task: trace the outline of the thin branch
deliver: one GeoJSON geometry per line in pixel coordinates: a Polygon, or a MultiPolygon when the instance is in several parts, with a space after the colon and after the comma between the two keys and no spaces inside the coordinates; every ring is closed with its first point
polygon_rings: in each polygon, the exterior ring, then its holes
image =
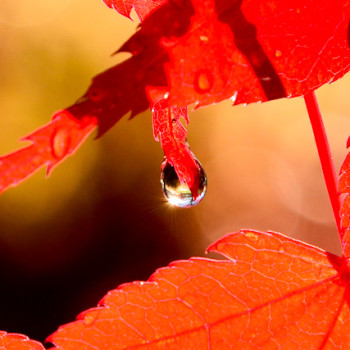
{"type": "Polygon", "coordinates": [[[304,96],[304,98],[309,116],[313,131],[324,177],[335,219],[339,235],[341,235],[340,218],[340,206],[339,197],[337,189],[337,178],[333,161],[321,114],[318,105],[314,91],[312,91],[304,96]]]}

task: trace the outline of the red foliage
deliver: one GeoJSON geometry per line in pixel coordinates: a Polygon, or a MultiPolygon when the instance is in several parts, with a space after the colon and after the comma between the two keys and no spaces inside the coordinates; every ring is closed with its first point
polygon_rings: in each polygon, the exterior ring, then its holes
{"type": "Polygon", "coordinates": [[[0,350],[44,350],[44,347],[38,342],[30,340],[26,336],[18,334],[10,333],[8,333],[0,331],[0,350]]]}
{"type": "MultiPolygon", "coordinates": [[[[207,249],[224,255],[229,260],[215,260],[199,258],[175,262],[159,270],[146,282],[136,282],[123,285],[105,296],[98,307],[82,313],[76,321],[61,327],[47,340],[55,344],[55,349],[65,350],[98,348],[103,349],[127,349],[143,347],[150,349],[166,348],[179,349],[199,348],[242,349],[271,347],[313,349],[329,348],[348,349],[350,344],[349,275],[349,268],[346,260],[304,243],[273,232],[266,233],[248,230],[243,230],[224,237],[207,249]]],[[[5,345],[4,350],[13,349],[5,345]]]]}
{"type": "MultiPolygon", "coordinates": [[[[235,104],[270,100],[276,98],[300,96],[330,81],[338,79],[350,69],[349,40],[349,27],[350,5],[348,1],[342,0],[333,2],[310,0],[263,2],[256,0],[193,0],[159,1],[141,0],[104,0],[107,4],[128,17],[133,6],[143,22],[140,29],[118,51],[131,52],[131,58],[95,77],[88,91],[79,102],[66,110],[78,121],[85,117],[97,117],[100,136],[130,110],[132,117],[164,97],[164,91],[169,93],[168,106],[185,107],[190,104],[205,105],[231,98],[235,104]]],[[[24,171],[5,180],[7,186],[14,185],[28,176],[33,170],[28,166],[28,173],[24,171]]],[[[185,171],[194,179],[196,169],[190,167],[185,171]]],[[[10,161],[17,153],[0,159],[10,161]]],[[[47,163],[51,160],[42,158],[41,163],[47,163]]],[[[9,177],[5,172],[0,172],[1,177],[9,177]]],[[[173,159],[182,159],[179,153],[173,159]]],[[[182,164],[174,163],[177,170],[182,164]]],[[[161,144],[174,144],[170,140],[161,144]]],[[[171,153],[176,154],[176,146],[171,153]]],[[[45,153],[37,149],[38,154],[45,153]]],[[[17,162],[16,166],[23,165],[17,162]]]]}
{"type": "MultiPolygon", "coordinates": [[[[134,1],[104,0],[128,17],[133,6],[143,21],[142,28],[119,50],[131,52],[133,57],[96,77],[88,91],[78,103],[55,115],[51,123],[29,136],[32,145],[1,159],[0,173],[5,180],[4,188],[21,180],[44,164],[50,169],[74,151],[95,126],[97,120],[102,134],[129,111],[134,115],[153,105],[154,136],[159,138],[167,156],[185,182],[189,184],[198,168],[186,142],[186,131],[178,119],[182,116],[187,120],[186,106],[191,103],[208,104],[232,97],[236,104],[302,95],[331,80],[338,79],[350,69],[349,40],[349,23],[350,5],[348,1],[322,2],[313,0],[279,1],[235,0],[176,0],[146,9],[150,1],[134,1]]],[[[339,190],[343,197],[340,213],[343,256],[339,257],[320,249],[277,233],[244,230],[225,236],[208,249],[224,256],[229,260],[218,260],[199,258],[176,262],[156,271],[147,282],[135,282],[123,285],[105,296],[98,307],[82,313],[76,321],[61,327],[47,339],[59,350],[158,348],[187,349],[191,348],[248,349],[253,348],[350,349],[350,291],[349,243],[350,237],[350,159],[348,155],[341,171],[339,190]]],[[[0,333],[0,343],[3,349],[42,349],[41,345],[22,336],[0,333]]]]}
{"type": "MultiPolygon", "coordinates": [[[[334,2],[310,0],[291,1],[287,0],[264,2],[257,0],[178,0],[170,1],[150,14],[143,23],[141,29],[131,40],[141,42],[143,38],[152,36],[153,41],[159,40],[169,59],[166,68],[171,103],[183,106],[193,103],[205,105],[225,99],[232,98],[236,104],[270,100],[277,98],[303,95],[327,82],[337,80],[350,69],[349,40],[348,35],[350,8],[349,2],[343,0],[334,2]]],[[[149,5],[150,0],[131,2],[137,11],[149,5]]],[[[117,11],[126,3],[122,0],[112,0],[117,11]]]]}
{"type": "Polygon", "coordinates": [[[0,158],[0,192],[5,191],[8,187],[16,185],[31,175],[43,166],[47,164],[47,174],[56,166],[66,159],[66,157],[74,153],[81,144],[96,127],[96,118],[86,117],[80,120],[75,119],[68,111],[62,111],[55,114],[50,123],[42,127],[26,137],[22,139],[31,142],[32,144],[15,152],[0,158]]]}
{"type": "Polygon", "coordinates": [[[99,307],[83,313],[76,322],[63,326],[48,339],[59,349],[126,349],[144,347],[151,349],[167,348],[178,349],[198,348],[241,349],[275,347],[294,349],[348,348],[350,341],[349,329],[350,325],[349,298],[349,271],[343,259],[304,243],[273,232],[266,233],[244,230],[224,237],[210,247],[208,251],[214,251],[226,256],[228,260],[214,260],[199,258],[175,262],[166,268],[160,269],[146,282],[136,282],[120,286],[117,290],[111,291],[101,302],[99,307]]]}

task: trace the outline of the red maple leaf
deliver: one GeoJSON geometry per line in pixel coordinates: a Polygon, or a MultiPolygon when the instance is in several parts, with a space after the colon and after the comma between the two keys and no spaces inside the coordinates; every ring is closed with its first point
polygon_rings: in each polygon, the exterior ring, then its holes
{"type": "Polygon", "coordinates": [[[248,230],[244,230],[224,237],[210,247],[208,251],[215,251],[227,257],[229,261],[198,258],[175,262],[157,272],[146,282],[136,282],[120,286],[117,290],[111,291],[102,300],[99,307],[80,314],[78,321],[61,327],[48,339],[59,349],[129,349],[145,347],[149,349],[167,348],[178,349],[199,349],[216,348],[220,349],[281,348],[295,349],[348,348],[350,341],[349,331],[350,317],[348,301],[349,273],[346,260],[304,243],[273,232],[266,233],[248,230]]]}
{"type": "MultiPolygon", "coordinates": [[[[86,94],[74,105],[66,109],[77,126],[84,120],[97,118],[100,136],[117,122],[127,111],[132,111],[131,117],[150,107],[154,110],[154,124],[161,124],[156,119],[164,114],[157,112],[157,101],[166,98],[170,109],[195,103],[199,106],[214,103],[231,97],[235,104],[270,100],[277,98],[299,96],[315,89],[325,83],[339,78],[350,69],[349,40],[349,28],[350,6],[348,1],[324,2],[299,0],[292,2],[285,0],[276,2],[211,0],[144,1],[105,0],[107,4],[128,17],[133,6],[142,20],[141,29],[126,42],[118,51],[131,52],[131,58],[95,77],[86,94]]],[[[26,149],[19,151],[24,165],[27,160],[36,159],[40,153],[40,162],[33,162],[31,166],[26,165],[22,171],[7,173],[9,164],[23,165],[18,159],[18,152],[0,158],[0,172],[6,179],[0,187],[0,192],[21,181],[41,166],[50,162],[53,135],[52,129],[42,129],[42,142],[26,149]]],[[[162,145],[170,146],[164,152],[172,155],[172,163],[182,184],[187,184],[195,197],[200,172],[184,138],[180,143],[170,138],[177,133],[173,131],[162,137],[162,145]],[[188,162],[180,164],[184,153],[189,155],[188,162]]],[[[69,135],[70,126],[62,126],[69,138],[74,139],[74,135],[69,135]]],[[[90,129],[86,133],[82,140],[90,133],[90,129]]]]}
{"type": "Polygon", "coordinates": [[[56,166],[62,162],[67,156],[73,154],[75,151],[96,127],[96,118],[87,116],[79,120],[73,117],[68,110],[64,110],[55,114],[49,124],[40,128],[23,139],[32,143],[31,145],[8,155],[0,158],[0,190],[4,190],[10,186],[14,186],[25,179],[43,166],[47,165],[47,175],[56,166]]]}

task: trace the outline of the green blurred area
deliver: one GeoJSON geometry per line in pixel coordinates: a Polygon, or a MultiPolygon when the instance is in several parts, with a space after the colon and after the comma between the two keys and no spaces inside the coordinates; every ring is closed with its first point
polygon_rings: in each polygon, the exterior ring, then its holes
{"type": "MultiPolygon", "coordinates": [[[[107,291],[124,282],[147,278],[157,268],[175,259],[183,259],[195,255],[203,255],[207,245],[226,233],[245,228],[264,230],[271,229],[319,246],[332,252],[339,253],[338,240],[310,126],[302,98],[231,108],[229,101],[190,112],[189,143],[206,171],[208,178],[208,193],[203,202],[193,209],[172,209],[164,200],[160,189],[159,174],[163,154],[160,146],[153,138],[150,112],[146,112],[129,122],[126,117],[100,139],[89,138],[77,153],[62,164],[46,179],[44,169],[18,187],[6,191],[0,198],[0,329],[12,332],[23,332],[41,341],[61,323],[72,321],[79,312],[94,306],[107,291]]],[[[0,6],[0,154],[5,154],[25,145],[17,140],[49,121],[54,112],[70,105],[84,93],[93,76],[124,59],[123,55],[110,56],[136,30],[137,22],[131,22],[105,6],[101,0],[64,0],[47,2],[42,0],[2,0],[0,6]]],[[[321,88],[317,93],[338,170],[346,154],[345,144],[350,131],[350,80],[348,76],[340,81],[321,88]]]]}

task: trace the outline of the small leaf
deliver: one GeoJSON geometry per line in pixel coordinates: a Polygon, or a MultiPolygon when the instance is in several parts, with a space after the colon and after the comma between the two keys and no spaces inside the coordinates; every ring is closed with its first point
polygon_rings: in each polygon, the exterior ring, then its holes
{"type": "Polygon", "coordinates": [[[67,156],[74,154],[76,150],[91,133],[96,128],[96,119],[87,117],[80,120],[75,119],[68,111],[62,111],[56,113],[49,124],[42,127],[26,137],[22,140],[30,141],[32,144],[15,152],[11,153],[0,158],[0,192],[2,192],[11,186],[15,186],[37,171],[46,164],[48,174],[52,169],[65,160],[67,156]]]}
{"type": "Polygon", "coordinates": [[[195,198],[199,187],[200,171],[199,167],[188,145],[186,137],[187,131],[181,123],[179,118],[183,118],[188,124],[187,108],[169,107],[168,102],[165,98],[155,103],[152,109],[153,117],[153,130],[155,139],[160,140],[166,159],[175,169],[181,183],[187,185],[195,198]]]}

